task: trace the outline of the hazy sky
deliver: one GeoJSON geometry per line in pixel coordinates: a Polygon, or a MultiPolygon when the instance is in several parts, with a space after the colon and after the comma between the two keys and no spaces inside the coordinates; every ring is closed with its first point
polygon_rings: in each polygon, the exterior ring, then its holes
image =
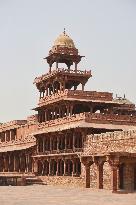
{"type": "Polygon", "coordinates": [[[127,98],[136,104],[136,0],[0,0],[0,122],[9,121],[15,119],[24,119],[29,115],[34,113],[30,110],[35,107],[38,101],[39,94],[33,83],[34,78],[48,71],[48,65],[44,62],[43,57],[47,56],[48,52],[57,36],[63,32],[63,28],[65,27],[67,32],[74,41],[76,46],[79,50],[80,54],[86,56],[79,65],[81,69],[91,69],[93,74],[93,78],[89,80],[86,90],[108,91],[121,96],[125,93],[127,98]]]}

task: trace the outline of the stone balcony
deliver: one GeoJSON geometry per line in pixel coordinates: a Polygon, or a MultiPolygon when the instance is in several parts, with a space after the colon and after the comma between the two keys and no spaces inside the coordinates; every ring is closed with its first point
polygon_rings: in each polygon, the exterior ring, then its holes
{"type": "Polygon", "coordinates": [[[106,128],[109,124],[109,129],[118,129],[122,130],[124,126],[128,129],[132,127],[136,127],[136,116],[124,115],[109,114],[95,113],[81,113],[79,114],[78,114],[66,117],[48,121],[41,123],[38,124],[38,128],[39,132],[36,133],[36,134],[44,132],[54,132],[77,127],[94,127],[101,128],[101,126],[102,124],[102,128],[106,128]]]}
{"type": "Polygon", "coordinates": [[[27,136],[22,139],[18,139],[10,141],[6,141],[2,142],[0,140],[0,152],[4,152],[18,150],[25,149],[30,147],[36,145],[36,140],[34,136],[32,135],[28,135],[30,136],[27,136]]]}
{"type": "Polygon", "coordinates": [[[37,84],[43,81],[45,81],[50,78],[54,76],[59,73],[60,74],[64,74],[78,76],[86,76],[87,78],[91,77],[91,71],[86,71],[86,70],[84,71],[80,70],[76,70],[61,68],[56,69],[58,70],[53,70],[51,73],[49,72],[39,77],[36,77],[34,81],[34,84],[37,84]]]}
{"type": "Polygon", "coordinates": [[[17,128],[21,126],[22,125],[24,125],[28,122],[26,120],[15,120],[5,123],[0,124],[0,132],[8,130],[17,128]]]}
{"type": "Polygon", "coordinates": [[[61,149],[55,150],[50,150],[46,151],[46,150],[43,152],[38,152],[33,156],[38,155],[45,155],[43,156],[48,155],[48,156],[51,155],[60,155],[65,154],[63,155],[67,154],[71,154],[83,152],[83,148],[76,148],[72,149],[63,149],[59,150],[61,149]]]}
{"type": "Polygon", "coordinates": [[[67,90],[67,89],[63,91],[60,91],[57,93],[47,96],[44,97],[39,99],[39,101],[38,106],[41,107],[48,104],[56,102],[60,100],[72,100],[93,101],[104,102],[104,101],[108,102],[113,100],[112,95],[112,93],[104,92],[89,91],[75,90],[67,90]]]}

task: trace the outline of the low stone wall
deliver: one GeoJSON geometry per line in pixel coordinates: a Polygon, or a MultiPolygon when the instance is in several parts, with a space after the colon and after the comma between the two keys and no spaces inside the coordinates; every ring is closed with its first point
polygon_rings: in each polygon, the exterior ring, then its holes
{"type": "Polygon", "coordinates": [[[83,177],[79,177],[65,176],[39,176],[38,178],[40,179],[48,185],[63,185],[77,187],[85,187],[85,179],[83,177]]]}

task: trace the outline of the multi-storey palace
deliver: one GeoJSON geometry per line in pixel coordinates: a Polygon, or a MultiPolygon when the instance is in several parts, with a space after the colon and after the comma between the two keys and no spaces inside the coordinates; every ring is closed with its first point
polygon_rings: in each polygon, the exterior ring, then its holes
{"type": "Polygon", "coordinates": [[[79,68],[79,63],[84,56],[80,55],[72,39],[64,31],[55,41],[46,59],[49,66],[48,72],[39,77],[35,78],[34,82],[39,92],[39,100],[38,104],[34,109],[38,114],[29,117],[25,120],[16,120],[6,123],[0,124],[0,185],[13,184],[19,185],[40,181],[46,184],[63,184],[73,186],[80,186],[103,189],[110,189],[116,192],[119,190],[131,191],[136,190],[136,114],[135,105],[124,97],[119,97],[113,98],[112,93],[107,92],[85,91],[85,86],[92,74],[90,70],[83,70],[79,68]],[[64,68],[60,67],[61,63],[65,64],[64,68]]]}

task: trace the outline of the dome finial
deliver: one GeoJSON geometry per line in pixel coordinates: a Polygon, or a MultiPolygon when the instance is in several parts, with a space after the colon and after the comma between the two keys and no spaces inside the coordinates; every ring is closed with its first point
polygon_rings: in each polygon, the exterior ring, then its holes
{"type": "Polygon", "coordinates": [[[65,29],[66,30],[64,27],[64,32],[63,32],[65,36],[66,31],[65,33],[65,29]]]}

